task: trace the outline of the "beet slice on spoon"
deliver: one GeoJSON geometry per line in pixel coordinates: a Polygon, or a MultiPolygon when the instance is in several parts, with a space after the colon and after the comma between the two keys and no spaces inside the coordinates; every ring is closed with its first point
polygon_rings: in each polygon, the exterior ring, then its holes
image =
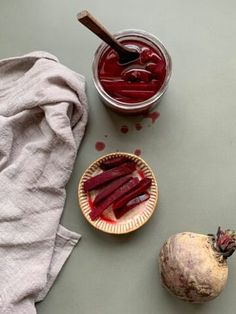
{"type": "Polygon", "coordinates": [[[141,180],[140,180],[138,184],[128,193],[124,196],[116,201],[112,206],[113,210],[116,209],[120,208],[135,197],[147,191],[147,190],[151,185],[152,180],[149,178],[145,178],[141,180]]]}
{"type": "Polygon", "coordinates": [[[138,205],[142,203],[150,198],[150,194],[147,192],[141,195],[137,196],[128,202],[124,207],[115,209],[114,212],[116,218],[119,219],[121,217],[130,210],[137,206],[138,205]]]}
{"type": "Polygon", "coordinates": [[[136,164],[133,162],[128,162],[119,166],[103,172],[97,175],[92,177],[86,181],[84,183],[84,191],[87,192],[100,186],[105,183],[113,180],[116,178],[124,176],[133,172],[136,168],[136,164]]]}
{"type": "Polygon", "coordinates": [[[116,179],[111,182],[107,182],[109,183],[102,189],[101,190],[96,196],[93,202],[94,205],[96,205],[102,200],[107,197],[117,189],[121,186],[127,182],[132,179],[132,177],[128,175],[127,176],[121,177],[116,179]]]}
{"type": "Polygon", "coordinates": [[[139,183],[139,179],[136,177],[135,177],[125,184],[121,186],[109,196],[102,202],[97,206],[93,208],[90,214],[90,218],[93,220],[95,220],[101,215],[103,211],[107,208],[115,201],[127,193],[131,190],[139,183]]]}

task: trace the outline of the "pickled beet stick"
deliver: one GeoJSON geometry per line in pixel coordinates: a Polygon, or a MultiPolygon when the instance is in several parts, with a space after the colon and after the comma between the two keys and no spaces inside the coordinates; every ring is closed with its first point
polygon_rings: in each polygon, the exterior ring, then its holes
{"type": "Polygon", "coordinates": [[[121,186],[127,182],[132,179],[132,177],[128,175],[127,176],[121,177],[114,180],[110,183],[108,181],[108,183],[96,196],[93,202],[94,205],[96,205],[102,200],[108,196],[121,186]]]}
{"type": "Polygon", "coordinates": [[[122,164],[130,160],[127,157],[123,156],[120,157],[117,157],[109,159],[106,160],[101,163],[100,166],[101,169],[106,170],[113,168],[122,164]]]}
{"type": "Polygon", "coordinates": [[[103,211],[107,208],[115,201],[120,198],[131,190],[139,183],[139,179],[136,177],[133,178],[125,184],[121,186],[109,196],[102,202],[97,205],[97,206],[92,208],[92,210],[90,214],[90,218],[93,220],[95,220],[101,215],[103,211]]]}
{"type": "Polygon", "coordinates": [[[131,200],[124,206],[122,208],[118,208],[114,210],[115,217],[118,219],[121,217],[130,210],[137,206],[138,205],[142,203],[150,198],[150,194],[146,192],[147,193],[145,193],[141,195],[137,196],[131,200]]]}
{"type": "Polygon", "coordinates": [[[152,182],[150,178],[145,178],[141,180],[140,180],[138,184],[128,193],[121,198],[116,201],[112,206],[113,210],[119,208],[120,208],[123,206],[132,199],[137,196],[147,191],[147,189],[151,186],[151,182],[152,182]]]}
{"type": "Polygon", "coordinates": [[[131,91],[135,91],[140,90],[144,92],[145,91],[151,91],[155,92],[157,91],[157,87],[156,82],[151,82],[147,83],[143,82],[135,82],[131,83],[124,81],[120,81],[116,82],[112,81],[101,80],[101,82],[104,87],[105,88],[112,92],[115,92],[120,90],[131,91]]]}
{"type": "Polygon", "coordinates": [[[133,162],[127,162],[119,166],[103,172],[97,175],[90,178],[86,181],[84,183],[84,191],[87,192],[100,186],[105,183],[113,180],[116,178],[124,176],[128,174],[131,174],[136,168],[136,164],[133,162]]]}
{"type": "Polygon", "coordinates": [[[150,98],[155,95],[155,93],[154,91],[150,91],[134,90],[135,91],[127,90],[120,90],[116,92],[113,94],[119,97],[121,96],[124,97],[129,97],[131,99],[135,99],[139,101],[146,100],[144,99],[150,98]]]}

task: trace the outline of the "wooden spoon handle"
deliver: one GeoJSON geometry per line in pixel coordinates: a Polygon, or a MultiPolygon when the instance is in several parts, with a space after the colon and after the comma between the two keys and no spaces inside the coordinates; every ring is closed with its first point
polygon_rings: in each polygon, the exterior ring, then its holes
{"type": "Polygon", "coordinates": [[[102,25],[86,10],[84,10],[77,14],[77,18],[80,23],[81,23],[89,29],[110,46],[119,53],[125,53],[123,52],[127,50],[121,45],[120,45],[118,41],[105,29],[103,25],[102,25]]]}

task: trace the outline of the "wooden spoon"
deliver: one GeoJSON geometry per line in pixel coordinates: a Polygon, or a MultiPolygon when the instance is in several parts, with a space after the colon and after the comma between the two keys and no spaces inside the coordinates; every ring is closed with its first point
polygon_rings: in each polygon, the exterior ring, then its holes
{"type": "Polygon", "coordinates": [[[78,21],[84,25],[105,42],[118,53],[119,57],[119,60],[120,64],[124,64],[129,63],[139,58],[139,52],[133,49],[128,48],[124,46],[117,41],[112,34],[111,34],[86,10],[79,12],[77,16],[78,21]]]}

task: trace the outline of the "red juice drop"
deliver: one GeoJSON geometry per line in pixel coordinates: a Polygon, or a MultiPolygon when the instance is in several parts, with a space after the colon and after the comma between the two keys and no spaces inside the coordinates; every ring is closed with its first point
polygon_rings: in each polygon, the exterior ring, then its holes
{"type": "Polygon", "coordinates": [[[134,152],[135,155],[140,156],[141,154],[141,150],[140,149],[136,149],[134,152]]]}
{"type": "Polygon", "coordinates": [[[108,48],[101,57],[98,64],[98,76],[101,84],[107,94],[118,101],[130,104],[135,103],[142,102],[150,98],[156,94],[163,84],[166,76],[166,62],[164,57],[158,47],[153,44],[137,40],[128,39],[120,41],[122,44],[127,46],[131,45],[137,49],[140,53],[140,58],[131,63],[124,65],[119,64],[119,59],[117,53],[112,48],[108,48]]]}
{"type": "Polygon", "coordinates": [[[138,170],[138,173],[143,180],[145,177],[145,175],[143,171],[142,170],[138,170]]]}
{"type": "Polygon", "coordinates": [[[105,149],[105,143],[100,141],[97,141],[95,145],[95,147],[97,151],[101,151],[105,149]]]}
{"type": "Polygon", "coordinates": [[[136,123],[135,125],[135,129],[139,131],[139,129],[140,131],[143,127],[141,123],[136,123]]]}
{"type": "Polygon", "coordinates": [[[160,115],[161,114],[157,111],[153,111],[155,112],[150,112],[146,114],[145,115],[146,118],[150,118],[153,124],[159,117],[160,115]]]}
{"type": "Polygon", "coordinates": [[[129,131],[128,126],[124,125],[122,127],[121,125],[120,131],[125,134],[128,133],[128,129],[129,131]]]}

